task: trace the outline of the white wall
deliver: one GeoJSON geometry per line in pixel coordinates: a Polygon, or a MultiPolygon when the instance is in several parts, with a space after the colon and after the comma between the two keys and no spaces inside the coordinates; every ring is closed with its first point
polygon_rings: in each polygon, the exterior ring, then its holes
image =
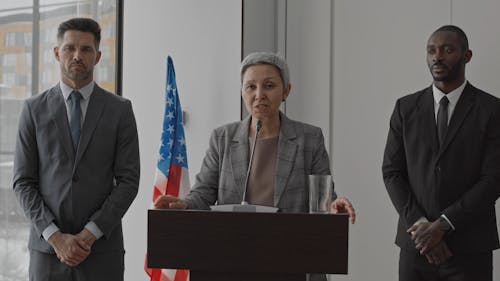
{"type": "Polygon", "coordinates": [[[277,49],[277,39],[279,33],[277,23],[278,22],[277,15],[278,6],[276,0],[248,0],[243,2],[243,12],[244,10],[243,19],[244,22],[243,27],[243,57],[253,52],[264,51],[268,51],[275,52],[277,49]]]}
{"type": "Polygon", "coordinates": [[[166,57],[169,53],[174,61],[179,92],[183,109],[187,114],[185,130],[187,142],[188,161],[192,182],[207,148],[209,135],[213,128],[229,121],[238,120],[240,115],[239,72],[241,45],[241,1],[225,0],[200,1],[194,0],[143,0],[141,1],[125,1],[124,18],[123,95],[132,100],[139,130],[141,161],[141,177],[139,194],[124,219],[125,249],[125,280],[149,280],[143,270],[144,259],[146,251],[146,211],[151,206],[152,189],[163,118],[166,62],[166,57]]]}
{"type": "Polygon", "coordinates": [[[331,120],[330,109],[331,87],[330,79],[331,75],[331,41],[332,37],[331,20],[332,1],[326,0],[307,1],[299,0],[288,0],[287,5],[287,14],[286,43],[287,61],[289,65],[292,87],[290,96],[287,100],[286,109],[287,115],[293,119],[312,124],[322,128],[327,148],[330,152],[330,140],[331,120]]]}

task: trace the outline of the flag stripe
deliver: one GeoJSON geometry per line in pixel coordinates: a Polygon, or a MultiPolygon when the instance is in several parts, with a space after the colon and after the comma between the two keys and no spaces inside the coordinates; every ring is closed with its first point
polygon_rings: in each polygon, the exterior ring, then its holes
{"type": "Polygon", "coordinates": [[[153,200],[151,201],[155,202],[157,198],[161,195],[162,195],[161,191],[155,186],[153,192],[153,200]]]}
{"type": "MultiPolygon", "coordinates": [[[[164,195],[170,195],[182,198],[189,192],[190,187],[187,160],[186,143],[182,121],[182,112],[175,79],[175,72],[172,60],[169,55],[167,59],[167,68],[165,98],[166,103],[163,123],[163,129],[161,137],[161,143],[156,171],[153,191],[152,202],[154,203],[159,196],[164,195]]],[[[189,270],[164,269],[156,268],[151,269],[147,267],[147,256],[146,256],[144,268],[151,281],[189,281],[189,270]]],[[[165,244],[165,249],[169,246],[165,244]]]]}
{"type": "Polygon", "coordinates": [[[187,280],[189,272],[188,270],[177,270],[176,272],[174,281],[183,281],[187,280]]]}
{"type": "Polygon", "coordinates": [[[175,196],[179,196],[179,191],[181,179],[181,175],[182,169],[180,166],[176,165],[171,165],[169,171],[168,181],[167,184],[167,190],[166,194],[175,196]]]}

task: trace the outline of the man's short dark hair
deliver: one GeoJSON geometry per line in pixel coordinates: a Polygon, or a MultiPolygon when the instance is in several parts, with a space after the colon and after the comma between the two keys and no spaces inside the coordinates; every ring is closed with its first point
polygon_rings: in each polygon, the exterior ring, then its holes
{"type": "Polygon", "coordinates": [[[447,31],[455,33],[459,37],[462,42],[462,50],[465,51],[469,50],[469,45],[467,37],[464,31],[460,28],[456,26],[452,25],[444,25],[437,29],[434,33],[443,31],[447,31]]]}
{"type": "Polygon", "coordinates": [[[73,18],[61,23],[58,28],[57,38],[59,42],[63,40],[64,33],[69,30],[75,30],[83,32],[91,32],[94,36],[96,48],[98,51],[101,38],[101,29],[98,23],[92,19],[88,18],[73,18]]]}

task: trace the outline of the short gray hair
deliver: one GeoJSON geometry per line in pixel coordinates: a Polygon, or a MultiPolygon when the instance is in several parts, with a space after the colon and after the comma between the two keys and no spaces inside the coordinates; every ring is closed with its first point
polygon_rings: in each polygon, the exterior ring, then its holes
{"type": "Polygon", "coordinates": [[[267,64],[275,66],[278,70],[283,83],[283,90],[287,87],[290,82],[290,77],[288,65],[285,59],[279,54],[268,52],[255,52],[251,53],[244,58],[241,64],[240,73],[241,79],[241,83],[243,82],[243,78],[244,74],[249,67],[255,65],[267,64]]]}

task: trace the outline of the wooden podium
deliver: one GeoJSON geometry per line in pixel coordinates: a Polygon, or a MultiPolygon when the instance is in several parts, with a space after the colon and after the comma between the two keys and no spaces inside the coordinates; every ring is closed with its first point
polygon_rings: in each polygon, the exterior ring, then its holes
{"type": "Polygon", "coordinates": [[[347,274],[348,262],[348,215],[318,214],[260,213],[222,212],[189,210],[148,210],[148,239],[147,243],[148,267],[157,268],[190,269],[190,281],[225,281],[306,280],[306,273],[347,274]]]}

